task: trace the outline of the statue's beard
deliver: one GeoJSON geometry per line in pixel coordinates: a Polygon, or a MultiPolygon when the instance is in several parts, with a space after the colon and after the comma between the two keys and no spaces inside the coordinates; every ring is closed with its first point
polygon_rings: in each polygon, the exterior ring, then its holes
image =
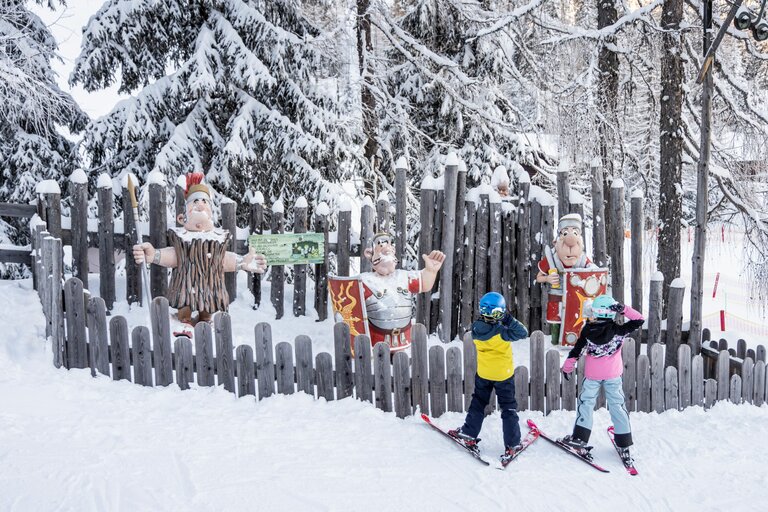
{"type": "Polygon", "coordinates": [[[391,262],[393,267],[397,264],[398,260],[394,255],[390,254],[381,254],[372,259],[372,266],[375,268],[383,263],[387,263],[391,262]]]}

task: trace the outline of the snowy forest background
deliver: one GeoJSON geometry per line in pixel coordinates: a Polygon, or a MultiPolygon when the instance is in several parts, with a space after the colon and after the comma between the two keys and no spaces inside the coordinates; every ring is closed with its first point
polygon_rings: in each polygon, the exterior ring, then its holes
{"type": "MultiPolygon", "coordinates": [[[[57,42],[39,13],[67,6],[63,0],[2,0],[0,12],[0,202],[33,202],[36,184],[45,178],[58,180],[66,200],[69,174],[83,167],[93,183],[103,171],[117,180],[130,171],[142,180],[153,170],[164,172],[171,187],[179,174],[202,170],[218,192],[244,204],[247,190],[261,190],[270,201],[280,198],[287,204],[303,194],[311,205],[323,200],[337,205],[344,183],[355,183],[361,195],[375,196],[392,188],[394,161],[406,156],[414,202],[424,176],[438,174],[447,151],[454,148],[466,164],[470,186],[488,181],[497,166],[505,166],[513,178],[527,170],[535,184],[554,193],[555,172],[563,164],[571,170],[571,188],[589,197],[591,161],[601,160],[607,188],[618,177],[645,193],[646,226],[659,228],[659,267],[667,277],[680,276],[680,227],[694,224],[696,172],[700,144],[701,86],[695,82],[702,58],[702,2],[694,0],[174,0],[105,1],[83,28],[82,47],[68,77],[58,77],[51,67],[57,58],[57,42]],[[123,98],[106,115],[90,117],[61,83],[93,92],[116,87],[123,98]]],[[[747,232],[747,270],[760,292],[768,281],[768,168],[766,164],[768,125],[768,48],[732,26],[718,51],[714,69],[713,138],[709,202],[710,222],[733,223],[747,232]]],[[[0,243],[27,243],[19,224],[0,219],[0,243]]],[[[730,5],[720,1],[714,3],[716,31],[730,5]]],[[[0,268],[6,277],[20,274],[17,267],[0,268]]],[[[73,0],[64,12],[79,9],[73,0]]]]}

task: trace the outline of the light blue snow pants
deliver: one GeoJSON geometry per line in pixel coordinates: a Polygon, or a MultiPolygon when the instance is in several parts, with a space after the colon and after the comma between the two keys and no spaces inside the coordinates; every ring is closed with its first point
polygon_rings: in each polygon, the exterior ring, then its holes
{"type": "Polygon", "coordinates": [[[604,389],[608,408],[613,423],[617,445],[625,447],[632,446],[631,431],[628,412],[625,406],[625,399],[622,386],[622,377],[605,380],[597,380],[583,379],[578,399],[577,417],[573,436],[588,442],[593,423],[593,412],[601,385],[604,389]]]}

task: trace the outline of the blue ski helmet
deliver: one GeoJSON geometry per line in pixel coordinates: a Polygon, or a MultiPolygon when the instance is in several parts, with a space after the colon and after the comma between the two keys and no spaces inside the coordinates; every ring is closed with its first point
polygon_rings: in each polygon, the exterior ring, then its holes
{"type": "Polygon", "coordinates": [[[491,319],[496,320],[502,319],[506,311],[506,302],[503,296],[496,292],[489,292],[484,295],[479,302],[479,312],[481,316],[491,319]]]}
{"type": "Polygon", "coordinates": [[[592,313],[592,317],[600,319],[613,319],[616,313],[616,312],[609,308],[618,302],[609,295],[604,294],[595,298],[591,305],[592,313]]]}

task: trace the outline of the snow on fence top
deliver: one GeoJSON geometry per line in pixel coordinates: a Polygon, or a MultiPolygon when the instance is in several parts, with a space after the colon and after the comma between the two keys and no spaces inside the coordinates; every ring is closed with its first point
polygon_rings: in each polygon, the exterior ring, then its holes
{"type": "Polygon", "coordinates": [[[127,189],[128,187],[128,178],[130,177],[132,182],[135,187],[139,186],[139,181],[135,174],[129,172],[129,173],[124,174],[120,181],[122,189],[127,189]]]}
{"type": "Polygon", "coordinates": [[[78,168],[70,176],[70,182],[78,184],[87,184],[88,180],[86,173],[82,169],[78,168]]]}
{"type": "Polygon", "coordinates": [[[407,159],[403,156],[400,156],[395,165],[396,170],[397,169],[408,169],[409,167],[407,159]]]}
{"type": "Polygon", "coordinates": [[[37,184],[36,189],[36,194],[60,194],[61,192],[60,188],[58,184],[55,180],[44,180],[37,184]]]}
{"type": "Polygon", "coordinates": [[[641,187],[637,187],[635,188],[634,188],[631,194],[632,199],[633,198],[643,198],[644,196],[644,192],[642,188],[641,187]]]}
{"type": "Polygon", "coordinates": [[[438,190],[437,185],[433,176],[428,172],[424,177],[421,184],[421,189],[426,190],[438,190]]]}
{"type": "Polygon", "coordinates": [[[531,185],[529,192],[529,199],[537,201],[540,205],[545,206],[550,206],[554,207],[557,203],[555,198],[550,194],[546,191],[540,187],[535,185],[531,185]]]}
{"type": "Polygon", "coordinates": [[[389,194],[386,190],[382,190],[379,194],[378,199],[377,197],[377,202],[381,202],[381,201],[390,203],[390,198],[389,194]]]}
{"type": "Polygon", "coordinates": [[[445,166],[459,166],[460,162],[460,160],[456,152],[454,151],[450,151],[445,161],[445,166]]]}
{"type": "Polygon", "coordinates": [[[322,216],[326,216],[330,214],[330,209],[327,203],[325,202],[320,202],[317,206],[315,210],[315,214],[318,215],[322,216]]]}
{"type": "Polygon", "coordinates": [[[349,197],[345,195],[340,198],[338,205],[338,211],[343,212],[351,212],[352,210],[352,202],[349,197]]]}
{"type": "Polygon", "coordinates": [[[97,188],[107,188],[112,189],[113,185],[112,179],[110,177],[107,173],[101,173],[97,180],[97,188]]]}
{"type": "Polygon", "coordinates": [[[670,288],[685,288],[686,284],[683,278],[677,277],[679,278],[675,278],[670,284],[670,288]]]}
{"type": "Polygon", "coordinates": [[[498,166],[493,172],[491,178],[491,187],[497,188],[500,184],[504,184],[508,186],[510,182],[508,172],[504,166],[498,166]]]}
{"type": "Polygon", "coordinates": [[[624,188],[625,186],[623,179],[619,178],[615,178],[611,184],[611,188],[624,188]]]}
{"type": "Polygon", "coordinates": [[[295,206],[295,208],[308,208],[308,204],[306,198],[303,196],[301,196],[296,199],[295,206]]]}
{"type": "Polygon", "coordinates": [[[153,170],[148,174],[147,179],[147,183],[150,184],[166,185],[166,177],[161,171],[157,170],[153,170]]]}
{"type": "Polygon", "coordinates": [[[186,176],[182,174],[176,180],[176,186],[177,186],[185,190],[186,190],[186,176]]]}
{"type": "Polygon", "coordinates": [[[284,205],[281,199],[277,199],[279,200],[276,200],[272,207],[272,212],[277,213],[284,213],[284,205]]]}
{"type": "Polygon", "coordinates": [[[664,277],[662,272],[658,271],[655,271],[652,275],[651,277],[651,281],[664,281],[664,277]]]}
{"type": "Polygon", "coordinates": [[[264,205],[264,197],[261,191],[256,191],[252,193],[250,190],[246,193],[246,197],[250,204],[259,204],[264,205]]]}

